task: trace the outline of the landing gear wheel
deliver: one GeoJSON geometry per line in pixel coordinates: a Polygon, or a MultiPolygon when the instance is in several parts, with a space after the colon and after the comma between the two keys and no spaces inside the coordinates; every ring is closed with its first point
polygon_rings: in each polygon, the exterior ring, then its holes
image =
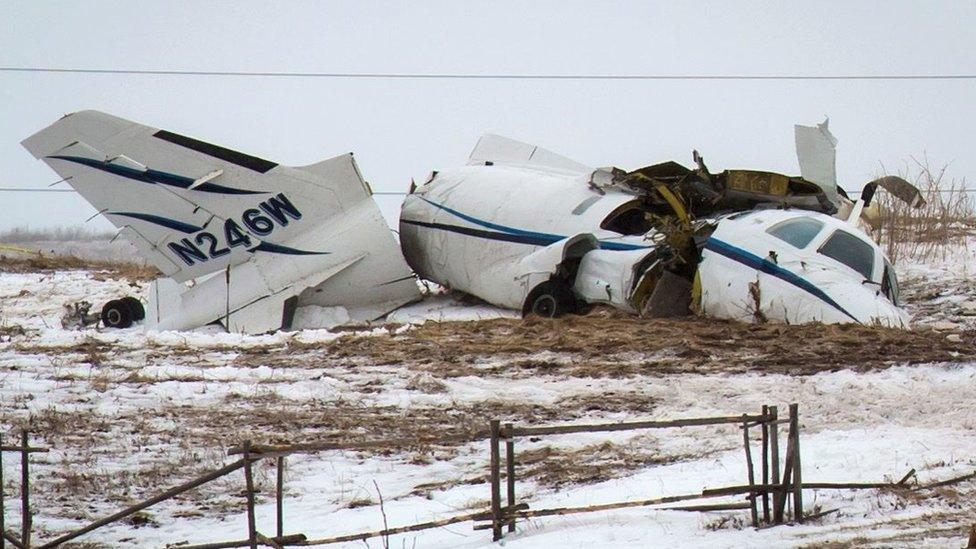
{"type": "Polygon", "coordinates": [[[571,290],[566,286],[557,282],[548,282],[542,284],[532,291],[528,299],[525,313],[547,318],[556,318],[576,311],[576,300],[571,290]]]}
{"type": "Polygon", "coordinates": [[[103,306],[101,314],[101,319],[104,326],[112,328],[128,328],[133,324],[132,311],[127,303],[120,299],[110,301],[103,306]]]}
{"type": "Polygon", "coordinates": [[[127,296],[120,300],[128,306],[132,314],[131,315],[133,321],[142,321],[145,317],[145,310],[140,300],[131,296],[127,296]]]}

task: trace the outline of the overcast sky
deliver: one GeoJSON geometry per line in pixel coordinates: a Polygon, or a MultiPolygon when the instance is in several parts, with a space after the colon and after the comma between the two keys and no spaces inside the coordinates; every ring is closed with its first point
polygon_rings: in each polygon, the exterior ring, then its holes
{"type": "MultiPolygon", "coordinates": [[[[692,148],[700,149],[712,170],[736,167],[798,173],[793,144],[793,123],[815,124],[829,114],[837,145],[840,184],[853,191],[886,167],[892,172],[926,151],[932,164],[952,163],[949,172],[959,179],[976,173],[972,134],[976,124],[976,81],[610,81],[362,80],[185,76],[131,76],[0,72],[0,186],[44,187],[58,177],[19,145],[22,139],[71,111],[96,109],[291,165],[305,165],[352,150],[374,190],[401,190],[433,170],[462,164],[481,133],[488,131],[535,143],[590,165],[634,168],[672,158],[689,165],[692,148]]],[[[490,2],[342,2],[4,1],[0,5],[0,66],[258,71],[561,74],[811,74],[976,74],[976,2],[490,2]]],[[[81,224],[95,211],[81,199],[69,194],[0,192],[0,230],[18,226],[42,227],[81,224]]],[[[383,197],[384,211],[395,212],[400,198],[383,197]]],[[[102,218],[88,225],[109,228],[102,218]]]]}

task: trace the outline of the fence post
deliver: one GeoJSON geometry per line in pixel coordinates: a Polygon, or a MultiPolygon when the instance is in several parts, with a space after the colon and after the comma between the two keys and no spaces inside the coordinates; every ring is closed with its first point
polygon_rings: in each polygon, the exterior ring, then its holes
{"type": "Polygon", "coordinates": [[[244,469],[246,486],[247,506],[248,538],[250,549],[257,549],[257,541],[256,526],[254,508],[254,501],[253,478],[250,455],[250,450],[251,444],[250,440],[246,440],[243,445],[243,449],[244,469]]]}
{"type": "MultiPolygon", "coordinates": [[[[769,432],[771,471],[771,476],[770,480],[771,484],[776,485],[780,483],[780,462],[778,436],[778,407],[774,405],[769,407],[769,432]]],[[[774,489],[772,495],[774,522],[776,521],[776,514],[775,510],[778,509],[778,498],[779,490],[774,489]]]]}
{"type": "MultiPolygon", "coordinates": [[[[769,484],[769,461],[768,457],[769,443],[768,405],[762,405],[762,414],[763,418],[761,426],[762,446],[762,456],[761,460],[762,474],[762,484],[765,486],[769,484]]],[[[768,524],[770,520],[769,507],[769,495],[768,490],[764,489],[762,494],[763,521],[768,524]]]]}
{"type": "Polygon", "coordinates": [[[284,461],[284,456],[279,456],[277,459],[276,482],[276,535],[279,539],[284,536],[283,517],[283,483],[284,461]]]}
{"type": "Polygon", "coordinates": [[[798,417],[798,404],[794,403],[789,405],[790,411],[790,429],[793,440],[794,453],[793,482],[794,519],[799,523],[803,523],[802,482],[800,448],[799,424],[798,417]]]}
{"type": "Polygon", "coordinates": [[[777,490],[778,498],[774,511],[774,520],[778,523],[782,523],[785,518],[785,508],[788,501],[791,489],[791,476],[793,472],[795,461],[795,452],[794,439],[791,432],[787,434],[787,443],[786,452],[780,489],[777,490]]]}
{"type": "MultiPolygon", "coordinates": [[[[749,425],[745,414],[743,414],[742,430],[743,434],[747,470],[748,482],[750,489],[754,489],[755,483],[755,479],[753,463],[751,452],[749,436],[749,425]]],[[[750,503],[751,516],[754,527],[759,527],[758,516],[756,497],[757,499],[757,492],[751,490],[748,496],[750,503]]]]}
{"type": "Polygon", "coordinates": [[[500,501],[501,497],[500,482],[500,462],[499,447],[500,421],[493,418],[490,422],[490,473],[491,495],[491,505],[493,540],[496,541],[502,538],[501,517],[501,508],[500,501]]]}
{"type": "Polygon", "coordinates": [[[516,521],[514,514],[514,509],[516,497],[515,494],[515,464],[514,441],[514,433],[512,423],[505,423],[506,441],[507,499],[508,508],[511,515],[508,525],[508,532],[514,532],[516,521]]]}
{"type": "Polygon", "coordinates": [[[21,439],[22,443],[21,452],[21,479],[22,527],[21,544],[25,549],[30,547],[30,542],[32,522],[29,493],[29,454],[28,449],[29,435],[28,428],[23,428],[21,439]]]}

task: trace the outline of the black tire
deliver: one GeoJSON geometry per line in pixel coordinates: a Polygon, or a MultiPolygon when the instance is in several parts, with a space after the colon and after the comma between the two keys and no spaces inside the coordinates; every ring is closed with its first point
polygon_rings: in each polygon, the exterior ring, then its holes
{"type": "Polygon", "coordinates": [[[576,311],[576,300],[570,288],[558,282],[548,282],[540,285],[531,292],[526,302],[524,313],[546,318],[556,318],[576,311]]]}
{"type": "Polygon", "coordinates": [[[132,313],[131,316],[133,321],[136,322],[143,320],[145,317],[145,310],[140,300],[131,296],[126,296],[120,300],[127,305],[132,313]]]}
{"type": "Polygon", "coordinates": [[[101,314],[101,319],[104,326],[112,328],[127,328],[131,326],[133,322],[132,317],[132,312],[127,303],[120,299],[110,301],[103,306],[101,314]]]}

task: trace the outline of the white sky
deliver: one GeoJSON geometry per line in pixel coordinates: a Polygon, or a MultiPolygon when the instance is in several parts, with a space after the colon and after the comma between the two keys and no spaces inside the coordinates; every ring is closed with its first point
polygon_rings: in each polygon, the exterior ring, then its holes
{"type": "MultiPolygon", "coordinates": [[[[841,184],[852,191],[880,172],[882,163],[892,171],[926,152],[934,165],[951,162],[950,173],[959,179],[976,171],[971,135],[976,123],[976,81],[607,81],[359,80],[0,73],[0,186],[43,187],[59,178],[20,146],[19,141],[70,111],[97,109],[286,164],[305,165],[352,150],[374,190],[402,190],[431,171],[462,164],[481,133],[488,131],[531,142],[591,165],[631,168],[671,159],[690,165],[691,148],[699,148],[714,171],[737,166],[798,173],[791,130],[794,123],[814,124],[829,114],[838,145],[838,170],[841,184]]],[[[55,2],[6,0],[0,4],[0,66],[153,69],[340,72],[659,74],[976,74],[976,3],[972,2],[470,2],[227,2],[123,1],[55,2]]],[[[95,212],[82,199],[63,193],[0,193],[0,230],[18,226],[42,227],[80,224],[95,212]]],[[[387,212],[397,211],[399,197],[380,198],[387,212]]],[[[99,218],[90,226],[111,227],[99,218]]]]}

